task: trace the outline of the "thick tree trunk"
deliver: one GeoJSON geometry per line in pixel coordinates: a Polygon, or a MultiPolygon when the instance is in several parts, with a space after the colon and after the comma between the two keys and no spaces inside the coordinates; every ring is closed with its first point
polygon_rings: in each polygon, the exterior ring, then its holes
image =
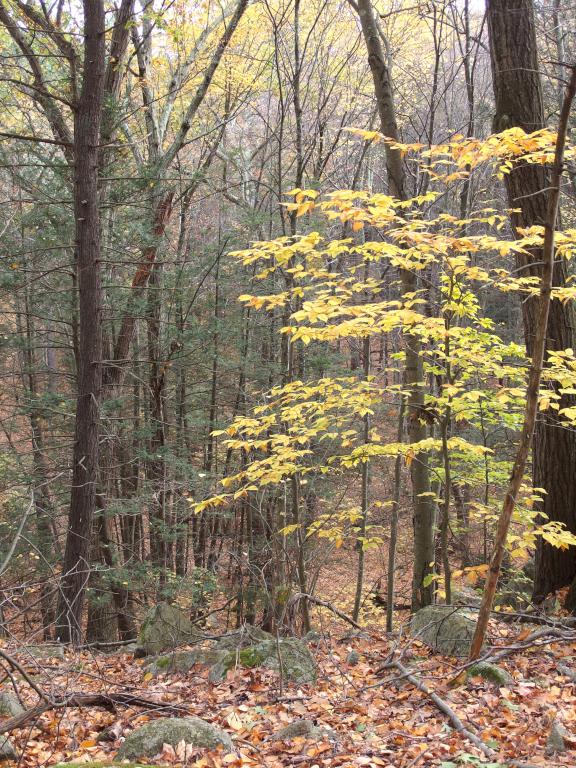
{"type": "Polygon", "coordinates": [[[105,72],[104,6],[102,0],[84,0],[84,66],[82,90],[75,114],[74,137],[74,199],[76,262],[78,280],[80,325],[79,334],[78,382],[72,484],[67,535],[57,620],[57,635],[63,642],[78,641],[81,635],[85,587],[89,576],[89,561],[90,539],[94,512],[98,461],[99,413],[102,379],[102,304],[100,270],[100,222],[98,200],[98,181],[99,143],[105,72]]]}
{"type": "MultiPolygon", "coordinates": [[[[543,128],[545,123],[541,80],[539,70],[533,4],[532,0],[489,0],[487,8],[496,110],[494,127],[498,132],[517,125],[528,133],[543,128]]],[[[571,532],[576,533],[576,485],[572,479],[576,459],[576,431],[561,427],[554,411],[549,411],[538,414],[533,449],[533,486],[547,490],[540,507],[546,519],[563,522],[571,532]]],[[[547,191],[549,187],[549,172],[541,165],[520,164],[504,177],[510,207],[519,210],[511,216],[514,230],[533,225],[542,225],[546,222],[547,191]]],[[[561,550],[552,546],[540,538],[537,546],[534,600],[543,600],[549,592],[572,583],[576,575],[576,555],[573,549],[561,550]]],[[[569,307],[555,300],[550,304],[546,351],[573,347],[572,313],[569,307]]],[[[523,320],[527,351],[532,356],[538,303],[537,299],[522,302],[523,320]]],[[[518,276],[542,276],[542,252],[539,248],[528,257],[520,255],[517,262],[518,276]]],[[[555,286],[565,285],[567,265],[561,260],[555,260],[553,282],[555,286]]],[[[562,408],[573,404],[573,398],[563,397],[562,408]]]]}

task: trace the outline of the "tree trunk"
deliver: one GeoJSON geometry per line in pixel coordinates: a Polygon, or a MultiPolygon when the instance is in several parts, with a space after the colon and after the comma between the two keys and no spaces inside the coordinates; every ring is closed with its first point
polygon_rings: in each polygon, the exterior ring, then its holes
{"type": "MultiPolygon", "coordinates": [[[[532,0],[489,0],[487,7],[496,112],[494,128],[499,131],[518,125],[528,133],[543,128],[545,120],[532,0]]],[[[547,490],[540,507],[545,519],[563,522],[572,533],[576,533],[576,486],[573,480],[573,471],[576,461],[576,431],[562,427],[554,410],[538,414],[533,449],[533,486],[547,490]]],[[[513,229],[545,224],[549,175],[546,167],[524,163],[516,166],[504,179],[510,208],[519,209],[512,217],[513,229]]],[[[534,599],[541,602],[550,592],[571,583],[576,575],[576,557],[572,549],[562,550],[551,546],[540,537],[537,545],[534,599]]],[[[572,316],[570,307],[554,299],[550,306],[546,346],[546,352],[573,347],[572,316]]],[[[523,322],[528,356],[533,355],[538,299],[522,301],[523,322]]],[[[542,276],[542,249],[537,249],[529,256],[519,255],[517,259],[518,276],[542,276]]],[[[566,281],[566,264],[561,260],[555,260],[553,286],[563,286],[566,281]]],[[[560,408],[573,405],[573,397],[563,396],[560,408]]]]}
{"type": "Polygon", "coordinates": [[[150,503],[150,550],[152,563],[158,572],[160,593],[165,588],[172,560],[171,555],[171,532],[168,516],[169,496],[166,459],[167,418],[165,413],[166,403],[166,363],[162,360],[161,339],[161,299],[160,294],[162,267],[155,264],[148,285],[148,311],[147,315],[148,337],[150,408],[151,435],[147,465],[147,476],[153,486],[153,496],[150,503]]]}
{"type": "Polygon", "coordinates": [[[100,222],[98,200],[98,183],[99,143],[105,72],[104,6],[102,0],[84,0],[84,65],[82,89],[75,113],[74,136],[74,199],[76,262],[78,281],[80,326],[79,333],[78,385],[70,508],[57,620],[57,636],[64,642],[79,641],[81,632],[85,587],[88,579],[90,539],[94,512],[98,461],[99,413],[102,379],[102,302],[100,272],[100,222]]]}
{"type": "Polygon", "coordinates": [[[545,234],[543,247],[541,251],[542,259],[539,295],[535,304],[535,315],[532,358],[528,373],[523,425],[508,487],[499,518],[494,546],[469,656],[470,661],[478,659],[484,642],[503,561],[510,523],[521,488],[536,425],[541,376],[545,358],[547,331],[553,283],[555,248],[555,233],[558,214],[566,134],[572,103],[576,93],[576,67],[573,67],[560,118],[550,188],[546,198],[545,234]]]}
{"type": "MultiPolygon", "coordinates": [[[[427,453],[419,452],[410,465],[413,496],[414,558],[412,593],[412,609],[416,610],[433,602],[433,583],[425,584],[433,569],[432,565],[435,559],[434,540],[435,507],[430,493],[429,458],[427,453]]],[[[391,78],[371,0],[358,0],[357,7],[368,54],[368,61],[372,74],[382,134],[395,141],[400,139],[397,126],[391,78]]],[[[424,407],[424,388],[420,340],[417,335],[405,334],[405,384],[408,391],[407,414],[408,432],[410,443],[417,443],[427,438],[426,422],[421,418],[424,407]]],[[[386,157],[389,192],[397,198],[405,200],[405,172],[401,153],[386,143],[386,157]]],[[[417,280],[415,272],[401,269],[402,294],[414,293],[417,289],[417,280]]]]}

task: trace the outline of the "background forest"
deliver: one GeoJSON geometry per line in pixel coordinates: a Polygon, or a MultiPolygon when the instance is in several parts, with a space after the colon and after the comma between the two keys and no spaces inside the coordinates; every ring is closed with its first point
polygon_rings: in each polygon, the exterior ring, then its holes
{"type": "MultiPolygon", "coordinates": [[[[294,672],[280,651],[310,654],[296,638],[323,643],[327,634],[355,628],[346,663],[364,677],[393,668],[426,697],[431,692],[396,655],[408,628],[433,652],[478,659],[499,612],[505,649],[514,625],[525,648],[542,637],[573,653],[576,604],[576,366],[573,336],[576,152],[572,147],[576,6],[566,0],[253,0],[66,2],[0,0],[0,380],[0,658],[20,701],[1,732],[18,729],[54,707],[124,705],[138,665],[119,675],[116,687],[82,701],[67,666],[36,684],[27,668],[50,649],[62,662],[116,649],[123,660],[152,655],[185,677],[196,664],[210,664],[211,683],[269,662],[283,680],[307,684],[319,674],[294,672]],[[221,637],[241,637],[233,661],[212,647],[206,660],[156,654],[221,637]],[[458,621],[445,647],[439,640],[438,619],[458,621]],[[380,666],[365,655],[371,642],[383,642],[380,666]],[[537,624],[528,633],[513,622],[537,624]]],[[[452,729],[475,749],[443,755],[407,750],[393,760],[357,744],[338,762],[334,738],[318,732],[327,765],[455,765],[499,757],[500,734],[487,738],[448,714],[452,729]]],[[[38,759],[21,747],[31,766],[99,747],[89,731],[65,742],[36,735],[38,759]]],[[[177,745],[195,743],[180,733],[154,742],[164,761],[208,765],[177,745]]],[[[221,739],[229,764],[314,765],[314,760],[236,753],[221,739]]],[[[245,743],[265,743],[258,731],[225,720],[245,743]]],[[[129,706],[158,706],[132,689],[129,706]]],[[[163,669],[145,666],[143,687],[163,669]]],[[[573,738],[547,713],[567,747],[573,738]]],[[[453,665],[443,679],[467,676],[453,665]]],[[[543,756],[547,738],[532,743],[543,756]]]]}

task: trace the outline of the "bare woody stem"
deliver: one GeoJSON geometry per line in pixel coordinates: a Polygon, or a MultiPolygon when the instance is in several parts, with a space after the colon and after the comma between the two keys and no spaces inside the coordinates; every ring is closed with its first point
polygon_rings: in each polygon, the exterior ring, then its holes
{"type": "Polygon", "coordinates": [[[543,265],[531,363],[529,368],[523,426],[511,476],[498,523],[494,547],[470,652],[470,660],[478,658],[484,642],[500,573],[511,519],[520,490],[532,442],[536,421],[541,378],[544,361],[548,320],[553,282],[553,273],[555,249],[555,233],[559,202],[564,153],[569,116],[576,91],[576,65],[572,65],[570,79],[564,98],[559,123],[548,200],[543,251],[543,265]]]}

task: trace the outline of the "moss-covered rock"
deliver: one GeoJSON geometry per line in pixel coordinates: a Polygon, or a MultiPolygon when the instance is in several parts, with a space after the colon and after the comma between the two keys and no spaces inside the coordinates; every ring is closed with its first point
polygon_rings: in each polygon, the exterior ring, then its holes
{"type": "Polygon", "coordinates": [[[211,667],[225,661],[229,662],[225,671],[234,665],[232,660],[228,660],[232,652],[214,647],[197,648],[192,651],[182,651],[163,655],[153,658],[145,668],[146,672],[150,672],[155,676],[166,673],[176,673],[185,674],[191,670],[196,666],[207,666],[211,667]]]}
{"type": "Polygon", "coordinates": [[[220,639],[216,645],[216,649],[225,652],[210,669],[209,678],[213,683],[223,679],[228,671],[236,666],[251,668],[262,666],[280,673],[288,680],[301,683],[313,683],[316,679],[316,665],[313,657],[305,643],[297,638],[282,638],[278,639],[257,627],[245,627],[242,632],[220,639]]]}
{"type": "Polygon", "coordinates": [[[452,590],[452,600],[453,604],[458,605],[480,607],[482,596],[471,587],[463,586],[452,590]]]}
{"type": "Polygon", "coordinates": [[[412,636],[421,641],[434,650],[448,656],[464,657],[468,655],[474,631],[476,620],[474,614],[467,609],[441,605],[427,606],[413,614],[410,624],[410,631],[412,636]]]}
{"type": "Polygon", "coordinates": [[[229,736],[226,732],[207,722],[195,717],[184,718],[164,718],[152,721],[135,730],[126,737],[117,754],[117,760],[134,759],[145,757],[150,758],[161,752],[164,744],[168,744],[175,747],[182,741],[201,748],[214,749],[221,746],[228,752],[233,751],[233,744],[229,736]]]}
{"type": "Polygon", "coordinates": [[[0,692],[0,717],[4,717],[8,718],[20,715],[25,711],[16,695],[12,692],[8,691],[0,692]]]}
{"type": "Polygon", "coordinates": [[[238,631],[220,638],[217,642],[218,649],[234,650],[241,649],[263,643],[275,643],[275,637],[271,634],[258,627],[250,625],[245,625],[238,631]]]}
{"type": "Polygon", "coordinates": [[[220,650],[220,657],[210,668],[208,676],[209,681],[213,683],[217,683],[225,678],[228,671],[238,666],[238,660],[237,653],[233,651],[220,650]]]}
{"type": "Polygon", "coordinates": [[[520,611],[525,610],[531,603],[531,597],[533,585],[533,579],[528,576],[521,570],[510,577],[502,586],[495,598],[495,605],[504,606],[520,611]]]}
{"type": "Polygon", "coordinates": [[[138,647],[142,655],[153,655],[201,640],[201,634],[194,629],[187,614],[177,606],[161,602],[149,611],[145,618],[140,631],[138,641],[138,647]]]}
{"type": "Polygon", "coordinates": [[[467,676],[470,677],[479,676],[488,681],[496,684],[502,687],[508,687],[514,684],[514,679],[508,671],[494,664],[486,662],[479,662],[467,669],[467,676]]]}
{"type": "Polygon", "coordinates": [[[253,646],[242,649],[239,651],[238,655],[240,663],[243,667],[249,668],[253,668],[261,665],[265,662],[269,652],[268,646],[263,644],[259,646],[253,646]]]}
{"type": "Polygon", "coordinates": [[[195,665],[210,666],[209,681],[218,682],[224,679],[228,671],[237,667],[250,668],[263,667],[281,672],[285,679],[301,683],[313,683],[316,679],[316,665],[313,657],[305,643],[297,638],[281,638],[277,640],[274,636],[256,627],[246,627],[240,632],[225,636],[209,647],[199,647],[191,651],[183,651],[159,655],[152,659],[145,669],[154,676],[166,673],[188,673],[195,665]]]}
{"type": "Polygon", "coordinates": [[[269,649],[270,653],[264,662],[264,666],[278,672],[285,679],[299,683],[314,683],[317,678],[317,671],[314,658],[305,643],[296,638],[282,638],[269,649]]]}

